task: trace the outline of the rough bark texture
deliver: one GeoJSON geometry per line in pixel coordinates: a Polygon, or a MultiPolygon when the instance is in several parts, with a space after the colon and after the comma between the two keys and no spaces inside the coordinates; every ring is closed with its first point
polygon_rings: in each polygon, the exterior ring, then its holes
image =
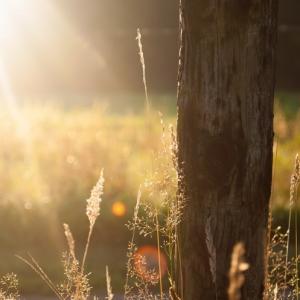
{"type": "Polygon", "coordinates": [[[183,261],[183,299],[190,300],[227,299],[228,274],[233,246],[240,241],[244,241],[247,253],[246,258],[250,264],[250,270],[246,274],[246,281],[242,289],[242,299],[254,300],[263,298],[264,286],[268,212],[271,183],[273,128],[274,68],[277,27],[277,0],[182,0],[180,7],[181,44],[179,67],[178,104],[178,127],[179,161],[183,177],[179,184],[181,192],[187,201],[181,230],[181,242],[183,261]]]}

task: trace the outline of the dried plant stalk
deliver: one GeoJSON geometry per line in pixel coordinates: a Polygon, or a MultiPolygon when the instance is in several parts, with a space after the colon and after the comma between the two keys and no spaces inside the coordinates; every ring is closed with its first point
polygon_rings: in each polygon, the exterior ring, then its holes
{"type": "Polygon", "coordinates": [[[113,296],[114,296],[112,292],[111,282],[111,278],[109,274],[109,270],[107,265],[106,268],[106,277],[107,291],[107,295],[106,299],[111,300],[113,300],[113,296]]]}
{"type": "Polygon", "coordinates": [[[140,61],[142,68],[142,73],[144,89],[145,94],[147,111],[149,112],[150,110],[150,101],[148,95],[148,91],[146,77],[146,68],[144,56],[142,41],[142,37],[140,29],[138,27],[137,31],[137,35],[136,39],[138,42],[139,53],[140,61]]]}
{"type": "Polygon", "coordinates": [[[231,267],[229,273],[229,285],[228,292],[229,300],[240,300],[241,298],[241,287],[243,286],[245,279],[244,272],[249,268],[249,264],[245,262],[244,257],[245,253],[245,249],[243,243],[239,243],[234,246],[231,262],[231,267]]]}
{"type": "Polygon", "coordinates": [[[90,223],[89,231],[87,240],[83,257],[82,262],[81,269],[83,273],[90,242],[90,240],[94,226],[96,220],[100,214],[100,202],[101,204],[104,188],[104,172],[102,168],[98,181],[91,191],[91,194],[89,199],[87,199],[87,204],[86,213],[90,223]]]}
{"type": "Polygon", "coordinates": [[[67,240],[68,245],[70,253],[73,257],[75,259],[76,259],[75,252],[75,241],[73,237],[72,233],[69,227],[69,225],[64,223],[63,225],[64,229],[65,236],[67,240]]]}
{"type": "MultiPolygon", "coordinates": [[[[290,187],[289,210],[289,217],[288,226],[287,237],[286,254],[285,283],[286,285],[287,283],[287,273],[288,267],[287,269],[289,257],[290,234],[291,226],[292,212],[293,208],[295,205],[297,192],[300,180],[300,162],[298,154],[296,154],[295,161],[294,169],[292,175],[291,174],[290,187]]],[[[296,241],[297,239],[297,231],[296,232],[296,241]]],[[[297,211],[296,214],[297,216],[297,211]]],[[[297,229],[297,225],[296,228],[297,229]]]]}

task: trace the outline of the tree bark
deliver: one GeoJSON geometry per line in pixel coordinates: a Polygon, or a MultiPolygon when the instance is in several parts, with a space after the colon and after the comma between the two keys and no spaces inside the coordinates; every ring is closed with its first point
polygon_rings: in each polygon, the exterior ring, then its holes
{"type": "Polygon", "coordinates": [[[242,291],[242,299],[254,300],[263,298],[265,279],[268,213],[272,174],[273,116],[275,47],[277,34],[277,0],[181,0],[180,8],[181,44],[179,58],[178,98],[178,138],[180,174],[179,189],[186,202],[181,230],[181,248],[183,276],[183,299],[190,300],[227,299],[228,275],[233,247],[238,242],[244,242],[246,250],[246,258],[250,265],[242,291]]]}

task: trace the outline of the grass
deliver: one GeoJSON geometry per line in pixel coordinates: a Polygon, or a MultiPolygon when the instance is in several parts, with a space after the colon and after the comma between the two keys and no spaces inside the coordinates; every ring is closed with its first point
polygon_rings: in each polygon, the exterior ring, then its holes
{"type": "MultiPolygon", "coordinates": [[[[58,254],[66,248],[62,225],[68,222],[74,235],[78,252],[83,253],[89,226],[89,222],[84,214],[87,196],[91,188],[97,180],[100,170],[104,167],[106,182],[105,192],[101,210],[101,217],[95,225],[87,260],[87,269],[93,273],[89,282],[97,290],[106,290],[105,267],[109,264],[112,283],[115,292],[122,291],[126,272],[126,249],[130,234],[124,226],[131,216],[135,206],[136,193],[140,184],[147,177],[149,186],[153,191],[153,185],[159,187],[161,176],[165,175],[162,166],[155,170],[156,178],[144,171],[153,169],[153,154],[159,150],[161,132],[160,117],[155,113],[150,122],[142,113],[121,115],[109,113],[99,105],[64,109],[58,106],[45,106],[37,105],[21,109],[22,122],[17,122],[3,109],[0,114],[0,176],[1,208],[0,213],[1,273],[12,272],[19,274],[21,290],[23,294],[27,294],[37,292],[46,294],[50,292],[37,276],[28,276],[28,268],[14,258],[13,254],[25,255],[27,250],[33,255],[48,272],[50,277],[61,280],[63,271],[58,254]],[[111,209],[115,201],[121,201],[126,207],[125,216],[114,216],[111,209]]],[[[273,197],[275,216],[274,224],[286,224],[288,217],[289,180],[295,154],[300,148],[299,129],[300,119],[296,113],[293,117],[288,117],[278,103],[275,124],[278,145],[274,181],[275,190],[273,197]]],[[[154,244],[158,232],[154,232],[154,238],[149,240],[137,236],[136,244],[154,244]]],[[[154,214],[154,228],[165,228],[162,224],[164,216],[154,214]]],[[[175,122],[175,116],[171,114],[164,117],[166,123],[175,122]]],[[[144,191],[151,198],[160,197],[158,188],[154,194],[144,191]]],[[[164,249],[164,253],[172,256],[174,252],[172,246],[168,249],[164,249]]],[[[139,229],[147,231],[142,219],[139,229]]],[[[160,232],[160,236],[168,236],[169,232],[160,232]]],[[[144,203],[141,208],[147,212],[148,208],[144,203]]],[[[149,209],[155,212],[155,206],[149,209]]],[[[166,281],[159,284],[166,286],[166,281]]]]}
{"type": "MultiPolygon", "coordinates": [[[[7,258],[1,261],[3,273],[14,266],[13,271],[22,273],[22,265],[12,264],[13,254],[28,250],[37,257],[53,257],[52,252],[61,251],[65,244],[61,229],[62,223],[68,223],[73,229],[79,248],[85,244],[86,230],[84,226],[87,222],[82,213],[85,209],[85,198],[98,176],[100,169],[104,168],[108,184],[105,191],[105,199],[102,209],[102,217],[96,225],[91,252],[93,258],[100,247],[107,250],[107,255],[100,255],[107,258],[112,251],[119,258],[124,251],[117,249],[125,249],[130,235],[124,226],[135,204],[135,195],[138,187],[151,163],[151,153],[157,149],[160,133],[159,116],[150,125],[142,115],[128,115],[121,118],[117,115],[109,115],[98,106],[64,110],[57,107],[28,107],[22,111],[28,131],[23,133],[12,118],[2,109],[0,134],[2,142],[0,153],[1,226],[2,232],[0,237],[2,257],[7,258]],[[126,214],[120,217],[113,215],[111,209],[114,201],[122,201],[126,208],[126,214]],[[45,234],[47,238],[47,245],[43,246],[45,234]],[[105,228],[110,228],[109,233],[105,228]]],[[[36,283],[34,278],[26,278],[23,287],[24,293],[32,292],[36,283]]],[[[101,260],[99,258],[96,271],[95,277],[102,277],[101,260]]],[[[113,285],[120,290],[123,284],[114,281],[118,276],[113,276],[113,285]]],[[[54,262],[53,273],[60,273],[54,262]]],[[[111,272],[120,272],[113,267],[111,272]]],[[[52,263],[55,259],[49,259],[52,263]]]]}
{"type": "MultiPolygon", "coordinates": [[[[160,144],[161,150],[156,153],[153,163],[152,169],[143,186],[140,188],[135,206],[133,221],[127,225],[133,231],[127,254],[128,260],[125,287],[125,299],[154,299],[153,290],[159,281],[160,298],[163,299],[164,291],[162,279],[162,267],[161,246],[163,245],[171,263],[176,257],[174,250],[176,246],[176,228],[180,220],[182,205],[176,194],[177,177],[175,169],[176,145],[175,137],[171,129],[171,139],[168,140],[163,126],[163,137],[160,144]],[[144,256],[137,256],[137,234],[144,237],[151,237],[154,232],[156,233],[157,245],[158,271],[149,268],[144,256]],[[142,199],[141,191],[145,192],[146,201],[142,199]],[[168,155],[171,148],[173,155],[168,155]],[[160,245],[160,238],[163,243],[160,245]]],[[[78,257],[78,253],[75,249],[75,240],[68,224],[64,224],[64,232],[69,250],[63,254],[64,279],[60,285],[55,284],[39,262],[30,253],[26,257],[18,255],[16,256],[37,274],[59,300],[73,299],[82,300],[87,299],[91,296],[90,274],[85,271],[87,256],[95,224],[100,214],[100,207],[104,190],[104,178],[102,169],[99,179],[91,191],[90,197],[86,201],[86,213],[89,223],[89,228],[83,254],[78,257]]],[[[0,292],[4,299],[19,299],[18,295],[10,295],[10,285],[6,284],[0,292]]],[[[108,298],[112,300],[111,280],[106,266],[106,277],[108,298]]],[[[172,286],[174,278],[171,271],[168,276],[172,286]]],[[[1,280],[6,283],[5,277],[1,280]]]]}

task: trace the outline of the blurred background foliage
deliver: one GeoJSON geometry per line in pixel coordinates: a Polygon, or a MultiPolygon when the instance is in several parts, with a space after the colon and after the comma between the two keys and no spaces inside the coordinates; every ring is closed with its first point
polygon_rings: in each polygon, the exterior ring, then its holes
{"type": "MultiPolygon", "coordinates": [[[[59,278],[61,273],[60,254],[66,247],[62,227],[63,223],[69,223],[76,240],[79,253],[83,252],[88,226],[88,221],[85,214],[86,200],[103,167],[105,171],[105,193],[101,208],[101,215],[96,224],[88,266],[92,272],[92,282],[101,290],[105,288],[104,272],[106,264],[110,265],[114,289],[121,290],[125,271],[126,251],[130,235],[124,224],[132,217],[138,188],[152,167],[153,159],[160,146],[162,130],[157,106],[160,106],[161,97],[153,98],[153,110],[150,118],[145,115],[143,96],[132,98],[130,113],[125,107],[122,113],[118,104],[110,101],[110,106],[100,105],[98,101],[89,106],[83,105],[68,107],[49,104],[24,106],[21,110],[24,124],[20,127],[4,109],[0,113],[0,188],[1,202],[0,217],[1,271],[14,271],[20,275],[21,285],[26,294],[38,290],[47,293],[47,287],[20,262],[13,255],[29,252],[34,255],[49,272],[53,278],[59,278]]],[[[290,176],[293,168],[295,154],[300,148],[300,138],[299,134],[300,116],[298,106],[293,106],[299,95],[282,94],[276,99],[274,161],[275,170],[273,195],[274,225],[287,226],[287,214],[290,176]]],[[[173,109],[175,105],[175,97],[165,96],[164,120],[166,124],[176,124],[176,115],[173,109]]]]}

